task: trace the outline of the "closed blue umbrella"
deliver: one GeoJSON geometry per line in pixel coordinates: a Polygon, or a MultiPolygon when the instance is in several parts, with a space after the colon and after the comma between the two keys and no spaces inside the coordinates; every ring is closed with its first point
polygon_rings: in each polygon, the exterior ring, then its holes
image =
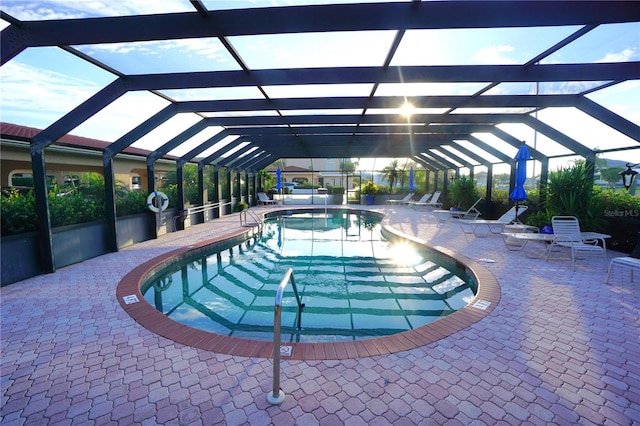
{"type": "Polygon", "coordinates": [[[411,166],[409,173],[409,191],[414,191],[415,187],[414,169],[411,166]]]}
{"type": "Polygon", "coordinates": [[[282,226],[278,222],[277,229],[278,233],[278,237],[277,242],[278,248],[282,248],[283,243],[282,232],[282,226]]]}
{"type": "Polygon", "coordinates": [[[516,209],[516,222],[517,220],[519,203],[527,199],[528,198],[524,188],[524,185],[526,181],[526,162],[531,159],[530,155],[528,151],[527,145],[523,143],[520,147],[514,159],[516,160],[516,173],[515,186],[513,190],[510,194],[510,199],[516,203],[515,207],[516,209]]]}
{"type": "Polygon", "coordinates": [[[280,168],[277,168],[276,173],[277,180],[276,184],[276,188],[279,192],[282,188],[282,182],[281,173],[282,173],[280,168]]]}

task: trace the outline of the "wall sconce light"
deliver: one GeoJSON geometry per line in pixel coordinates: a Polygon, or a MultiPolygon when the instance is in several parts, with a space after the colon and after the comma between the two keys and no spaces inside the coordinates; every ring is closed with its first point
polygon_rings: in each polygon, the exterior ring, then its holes
{"type": "Polygon", "coordinates": [[[632,165],[629,163],[626,164],[627,169],[621,172],[620,171],[621,178],[622,176],[623,185],[628,191],[631,186],[632,186],[634,178],[635,178],[638,173],[634,170],[631,168],[640,166],[640,164],[636,164],[632,165]]]}

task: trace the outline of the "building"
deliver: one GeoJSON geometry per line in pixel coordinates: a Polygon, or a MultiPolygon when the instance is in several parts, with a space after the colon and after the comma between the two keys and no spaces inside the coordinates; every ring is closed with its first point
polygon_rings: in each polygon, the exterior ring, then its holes
{"type": "MultiPolygon", "coordinates": [[[[75,185],[83,173],[91,172],[103,175],[102,150],[108,146],[111,142],[71,135],[67,135],[47,148],[45,157],[47,174],[50,184],[65,185],[75,185]]],[[[0,181],[2,187],[32,187],[32,171],[30,149],[30,139],[40,132],[40,129],[8,123],[0,123],[0,181]]],[[[146,157],[150,152],[139,148],[130,147],[114,159],[115,179],[120,182],[129,189],[142,189],[147,178],[146,157]]],[[[166,157],[157,162],[156,173],[160,180],[169,170],[175,170],[175,162],[170,158],[166,157]]]]}

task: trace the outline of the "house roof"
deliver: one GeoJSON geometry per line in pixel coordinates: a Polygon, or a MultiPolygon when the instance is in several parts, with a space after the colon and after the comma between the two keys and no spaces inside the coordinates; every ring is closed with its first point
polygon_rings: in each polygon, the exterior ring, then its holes
{"type": "MultiPolygon", "coordinates": [[[[42,131],[41,129],[10,123],[0,122],[0,135],[4,138],[29,142],[34,137],[42,131]]],[[[68,134],[60,138],[56,143],[56,145],[73,147],[94,150],[98,150],[102,151],[109,146],[111,142],[68,134]]],[[[127,147],[122,153],[143,156],[147,156],[152,152],[150,151],[134,147],[127,147]]],[[[171,158],[176,159],[168,156],[167,159],[171,158]]]]}
{"type": "MultiPolygon", "coordinates": [[[[285,173],[294,173],[292,172],[309,173],[313,171],[307,168],[296,166],[283,166],[285,167],[280,167],[281,171],[285,173]]],[[[278,167],[276,166],[272,166],[267,169],[272,172],[275,172],[278,167]]]]}

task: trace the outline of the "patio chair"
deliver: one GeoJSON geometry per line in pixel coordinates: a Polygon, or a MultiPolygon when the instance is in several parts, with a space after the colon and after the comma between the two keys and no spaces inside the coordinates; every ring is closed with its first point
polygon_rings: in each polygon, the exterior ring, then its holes
{"type": "MultiPolygon", "coordinates": [[[[505,225],[509,225],[517,219],[516,212],[516,207],[514,206],[496,220],[484,220],[474,219],[472,220],[463,218],[458,221],[462,229],[465,234],[473,234],[477,237],[482,237],[488,235],[489,233],[498,234],[503,233],[505,225]]],[[[524,205],[519,205],[517,212],[518,216],[528,209],[528,207],[524,205]]]]}
{"type": "Polygon", "coordinates": [[[406,204],[412,207],[416,205],[417,204],[422,204],[427,202],[432,195],[431,193],[426,193],[416,201],[410,200],[406,204]]]}
{"type": "Polygon", "coordinates": [[[618,266],[625,267],[630,269],[630,274],[631,282],[633,282],[634,274],[634,270],[640,270],[640,258],[636,258],[628,256],[626,257],[615,257],[611,259],[609,267],[609,271],[607,276],[606,283],[609,284],[610,277],[614,266],[618,266]]]}
{"type": "Polygon", "coordinates": [[[577,259],[582,255],[601,255],[603,258],[603,266],[606,271],[607,266],[606,257],[606,244],[602,238],[602,246],[597,245],[598,240],[585,240],[582,235],[579,223],[577,218],[573,216],[552,216],[552,224],[554,237],[547,253],[547,260],[555,247],[568,249],[570,252],[574,272],[576,269],[575,264],[577,259]]]}
{"type": "Polygon", "coordinates": [[[386,202],[387,204],[398,205],[408,204],[409,202],[412,198],[414,194],[412,191],[411,193],[409,193],[403,198],[399,200],[387,200],[386,202]]]}
{"type": "Polygon", "coordinates": [[[452,218],[463,219],[470,219],[468,220],[477,219],[481,215],[480,211],[475,208],[483,199],[481,196],[467,211],[441,210],[437,209],[432,211],[432,212],[436,217],[438,221],[442,222],[446,222],[452,218]]]}
{"type": "Polygon", "coordinates": [[[259,192],[257,193],[258,199],[258,205],[277,205],[277,200],[273,200],[269,199],[267,195],[263,192],[259,192]]]}
{"type": "Polygon", "coordinates": [[[441,194],[441,192],[436,190],[433,194],[433,195],[429,201],[413,203],[414,208],[415,207],[440,208],[442,207],[442,203],[438,201],[441,194]]]}
{"type": "Polygon", "coordinates": [[[621,257],[616,257],[612,258],[609,265],[609,269],[606,281],[607,285],[609,283],[612,271],[614,266],[619,266],[629,268],[631,277],[631,282],[633,282],[634,269],[636,270],[640,270],[640,235],[639,233],[638,241],[635,247],[629,256],[621,257]]]}

